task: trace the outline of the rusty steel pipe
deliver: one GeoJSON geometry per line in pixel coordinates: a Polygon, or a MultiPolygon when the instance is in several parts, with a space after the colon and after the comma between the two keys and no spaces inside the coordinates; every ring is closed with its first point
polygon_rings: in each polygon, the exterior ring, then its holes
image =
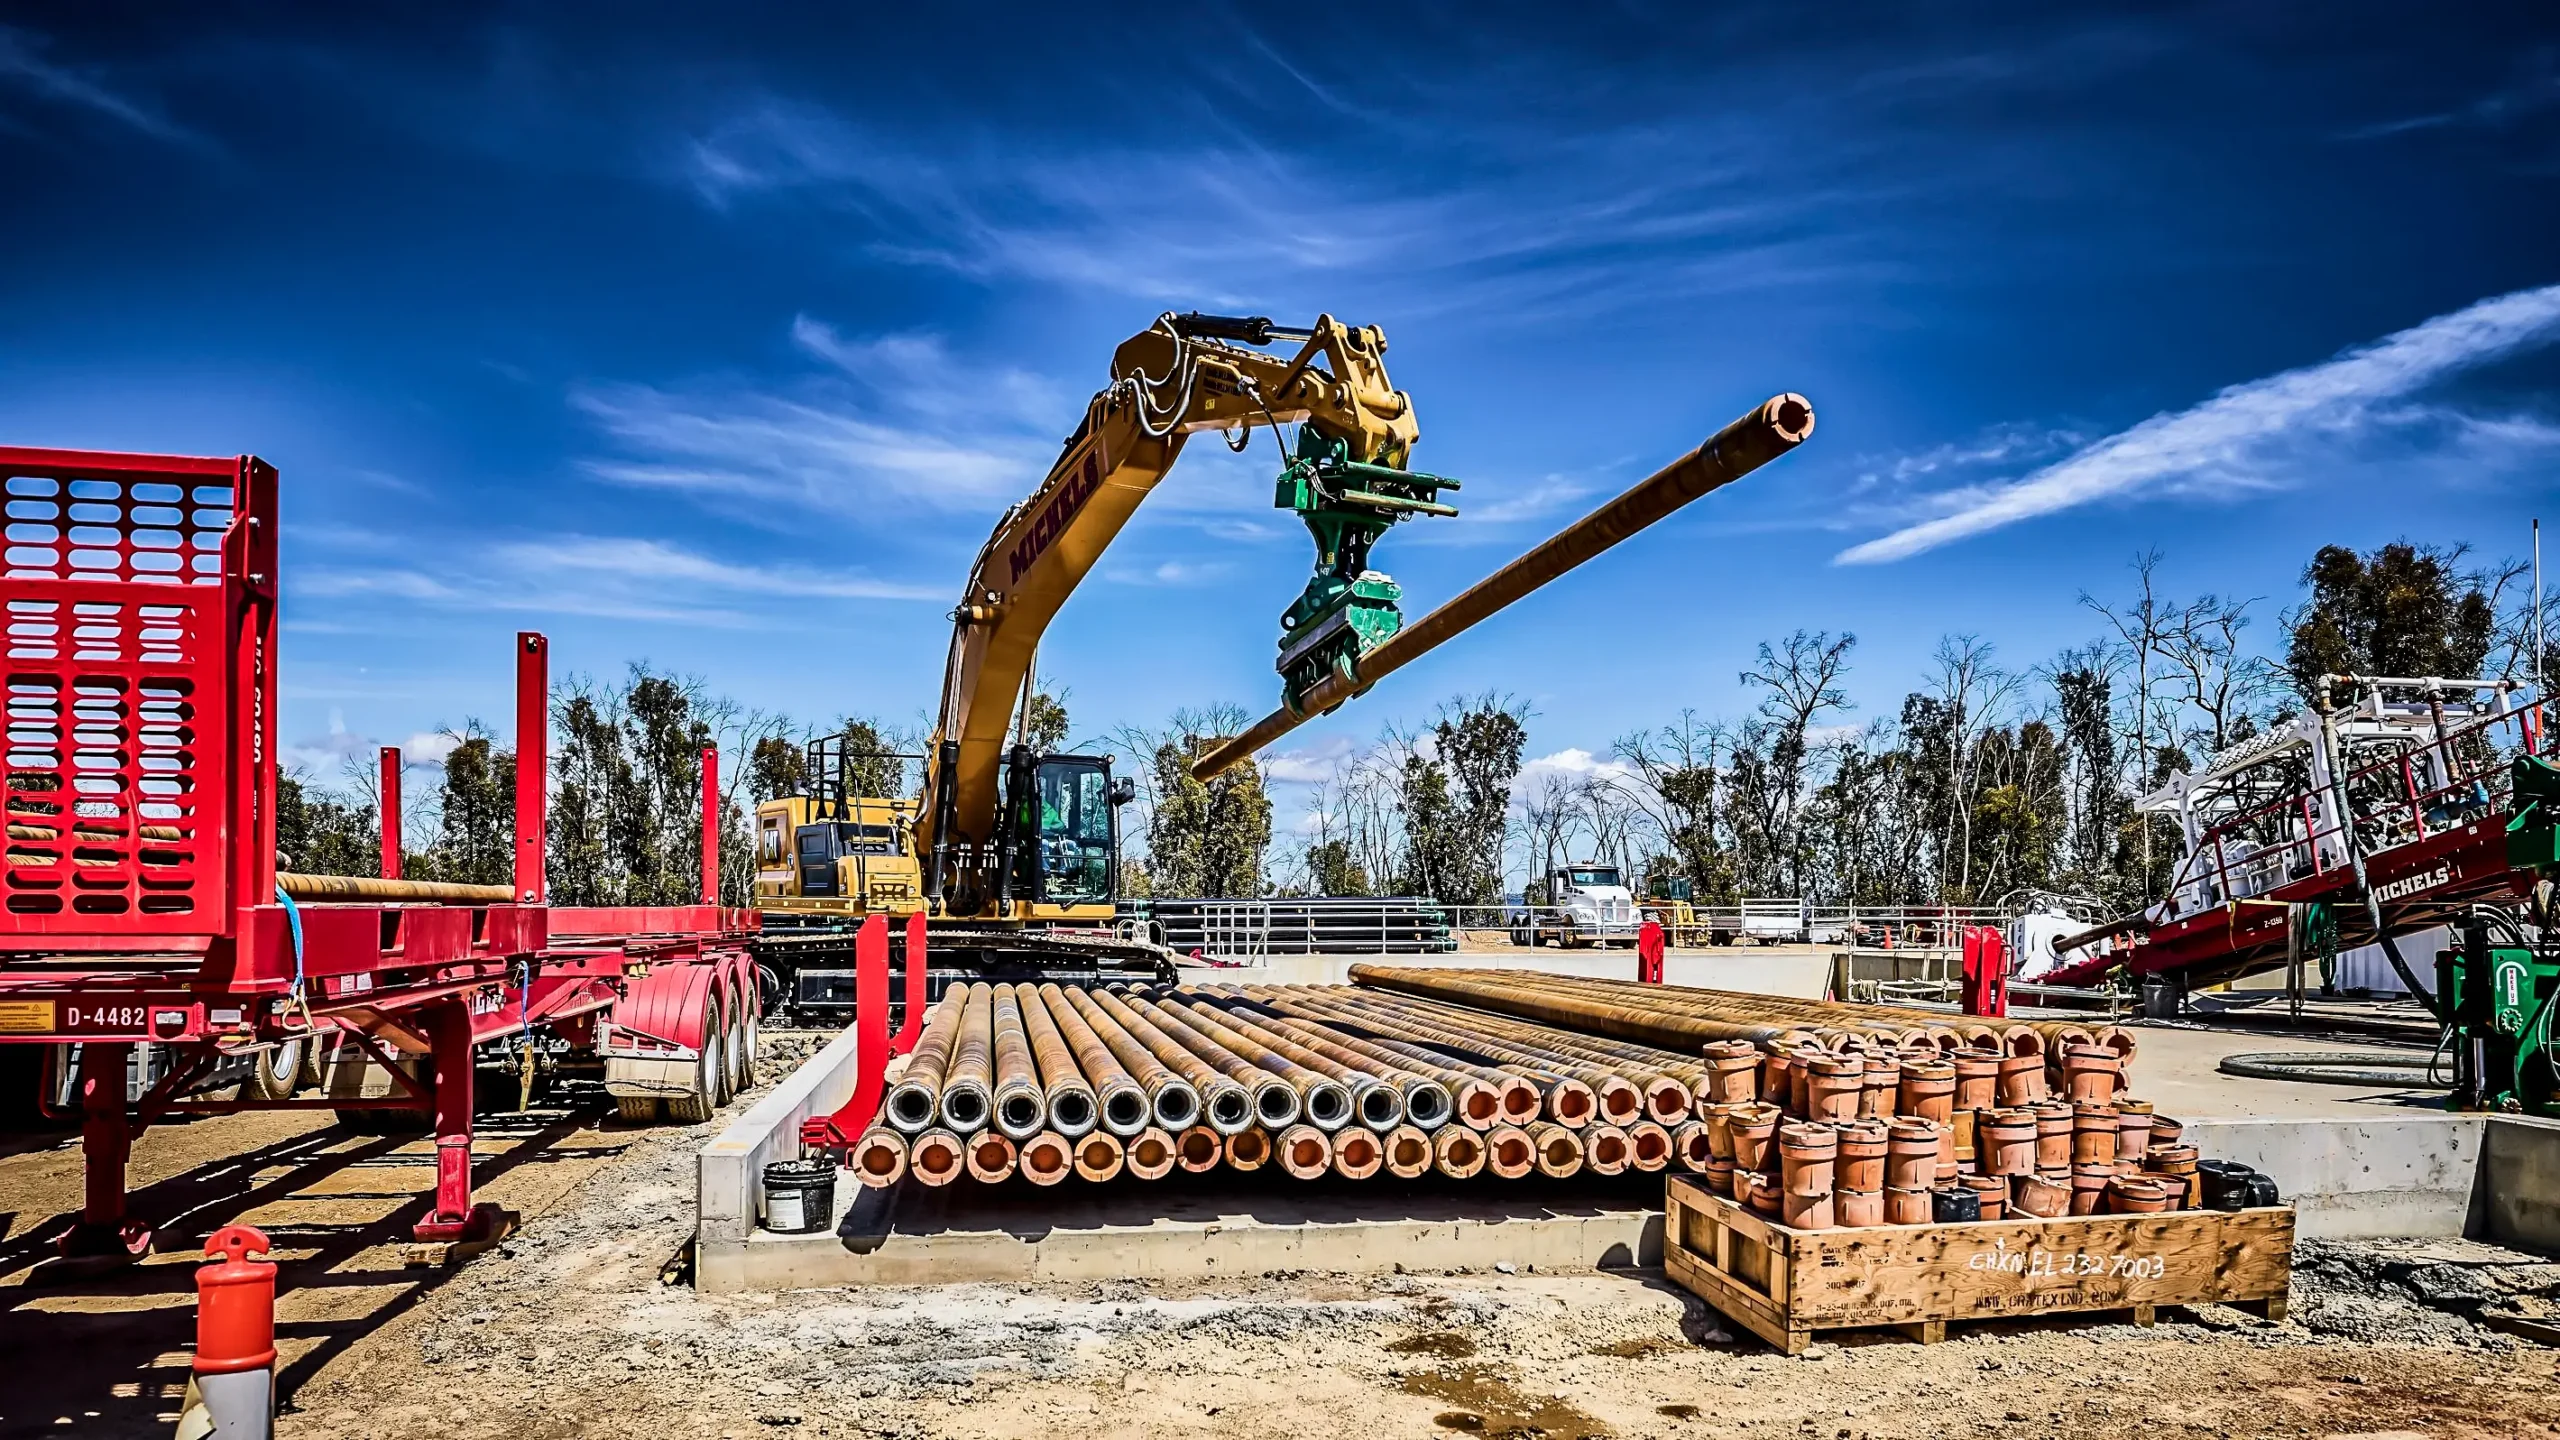
{"type": "Polygon", "coordinates": [[[911,1055],[904,1074],[890,1090],[882,1107],[886,1123],[906,1134],[915,1135],[931,1127],[937,1115],[945,1079],[950,1068],[968,998],[965,988],[954,987],[935,1005],[911,1055]]]}
{"type": "Polygon", "coordinates": [[[966,986],[964,1005],[951,1060],[937,1104],[943,1123],[957,1134],[973,1135],[987,1128],[992,1112],[993,1066],[992,1008],[991,987],[982,981],[966,986]]]}
{"type": "Polygon", "coordinates": [[[1018,1150],[1017,1172],[1035,1185],[1050,1186],[1060,1183],[1073,1173],[1075,1158],[1071,1142],[1053,1132],[1039,1131],[1021,1143],[1018,1150]]]}
{"type": "MultiPolygon", "coordinates": [[[[1453,1029],[1489,1035],[1563,1062],[1586,1067],[1574,1073],[1596,1088],[1619,1077],[1638,1092],[1643,1113],[1660,1122],[1676,1123],[1690,1114],[1708,1080],[1706,1068],[1674,1052],[1622,1042],[1604,1041],[1478,1009],[1464,1009],[1426,1002],[1434,1008],[1425,1011],[1453,1029]]],[[[1610,1115],[1613,1123],[1630,1123],[1635,1117],[1620,1093],[1603,1093],[1604,1106],[1614,1096],[1619,1102],[1610,1115]]]]}
{"type": "Polygon", "coordinates": [[[1667,1010],[1648,1010],[1613,1004],[1586,995],[1549,992],[1532,987],[1472,983],[1463,972],[1437,972],[1405,967],[1353,965],[1351,974],[1356,984],[1509,1014],[1554,1026],[1576,1028],[1666,1048],[1693,1048],[1712,1041],[1742,1039],[1762,1044],[1792,1045],[1814,1037],[1810,1028],[1798,1023],[1713,1020],[1667,1010]]]}
{"type": "Polygon", "coordinates": [[[1526,1127],[1526,1135],[1534,1153],[1536,1169],[1551,1178],[1568,1178],[1583,1169],[1586,1157],[1578,1136],[1571,1130],[1550,1122],[1539,1122],[1526,1127]]]}
{"type": "Polygon", "coordinates": [[[1409,1057],[1418,1062],[1453,1070],[1480,1081],[1492,1091],[1498,1103],[1494,1115],[1484,1119],[1481,1104],[1463,1104],[1458,1111],[1464,1123],[1481,1130],[1502,1123],[1524,1124],[1541,1116],[1559,1096],[1567,1108],[1591,1105],[1588,1088],[1571,1081],[1563,1086],[1509,1069],[1473,1062],[1432,1047],[1433,1042],[1363,1008],[1352,1006],[1349,994],[1336,987],[1286,986],[1265,997],[1264,1004],[1340,1031],[1349,1026],[1367,1044],[1409,1057]]]}
{"type": "Polygon", "coordinates": [[[1135,993],[1122,998],[1133,1010],[1251,1095],[1254,1122],[1276,1131],[1297,1123],[1304,1113],[1301,1092],[1292,1082],[1254,1063],[1200,1027],[1135,993]]]}
{"type": "Polygon", "coordinates": [[[1353,675],[1334,674],[1317,683],[1294,705],[1285,705],[1194,763],[1193,777],[1206,781],[1316,716],[1329,712],[1373,686],[1389,674],[1691,502],[1789,452],[1813,432],[1814,410],[1801,395],[1783,392],[1726,425],[1704,443],[1385,640],[1357,660],[1353,675]]]}
{"type": "Polygon", "coordinates": [[[963,1139],[947,1130],[931,1129],[915,1137],[909,1148],[909,1173],[925,1185],[937,1188],[950,1184],[966,1173],[966,1154],[963,1139]]]}
{"type": "MultiPolygon", "coordinates": [[[[1021,1009],[1012,984],[997,984],[990,991],[995,1074],[993,1126],[1019,1143],[1026,1143],[1041,1133],[1047,1122],[1047,1103],[1021,1009]]],[[[1026,1155],[1025,1174],[1031,1173],[1026,1155]]]]}
{"type": "Polygon", "coordinates": [[[1633,1160],[1633,1143],[1628,1131],[1611,1124],[1594,1124],[1581,1135],[1584,1165],[1594,1173],[1607,1176],[1625,1173],[1633,1160]]]}
{"type": "Polygon", "coordinates": [[[1443,1175],[1455,1179],[1468,1179],[1481,1172],[1486,1166],[1487,1150],[1484,1135],[1463,1125],[1453,1125],[1442,1129],[1433,1136],[1433,1168],[1443,1175]]]}
{"type": "Polygon", "coordinates": [[[1075,1064],[1098,1101],[1099,1127],[1124,1141],[1146,1129],[1153,1117],[1150,1097],[1053,981],[1039,985],[1035,992],[1073,1057],[1075,1064]]]}
{"type": "Polygon", "coordinates": [[[1449,1024],[1445,1017],[1399,1002],[1402,997],[1367,994],[1341,997],[1336,1003],[1344,1011],[1369,1018],[1376,1027],[1395,1026],[1408,1038],[1466,1050],[1513,1069],[1544,1091],[1545,1106],[1549,1119],[1576,1129],[1597,1119],[1631,1118],[1641,1113],[1642,1095],[1622,1077],[1495,1039],[1475,1029],[1449,1024]]]}
{"type": "Polygon", "coordinates": [[[1332,1135],[1333,1154],[1331,1166],[1334,1173],[1350,1180],[1365,1180],[1377,1173],[1386,1161],[1386,1149],[1383,1136],[1362,1126],[1349,1124],[1332,1135]]]}
{"type": "Polygon", "coordinates": [[[847,1153],[847,1166],[864,1187],[883,1188],[895,1185],[907,1172],[909,1164],[909,1144],[905,1137],[895,1130],[876,1126],[864,1132],[847,1153]]]}
{"type": "Polygon", "coordinates": [[[1032,1052],[1048,1127],[1072,1141],[1094,1130],[1100,1119],[1098,1100],[1042,996],[1033,985],[1020,984],[1003,987],[1011,992],[1032,1052]]]}
{"type": "Polygon", "coordinates": [[[1309,1124],[1300,1123],[1288,1126],[1273,1139],[1271,1152],[1284,1173],[1301,1180],[1314,1179],[1327,1173],[1333,1161],[1333,1143],[1325,1132],[1309,1124]]]}
{"type": "Polygon", "coordinates": [[[1488,1128],[1501,1118],[1501,1094],[1494,1084],[1445,1062],[1424,1060],[1328,1025],[1292,1008],[1287,999],[1260,993],[1252,1003],[1275,1017],[1273,1024],[1318,1045],[1328,1045],[1407,1075],[1405,1095],[1408,1119],[1430,1131],[1453,1118],[1477,1130],[1488,1128]]]}
{"type": "Polygon", "coordinates": [[[1125,1149],[1120,1140],[1107,1132],[1094,1130],[1071,1142],[1074,1147],[1074,1171],[1080,1178],[1097,1183],[1116,1177],[1125,1166],[1125,1149]]]}
{"type": "Polygon", "coordinates": [[[1188,998],[1175,1003],[1219,1023],[1301,1067],[1336,1081],[1350,1091],[1352,1117],[1360,1124],[1382,1133],[1405,1120],[1405,1102],[1398,1088],[1374,1073],[1374,1067],[1348,1065],[1293,1036],[1274,1031],[1239,1009],[1188,998]]]}
{"type": "Polygon", "coordinates": [[[512,904],[518,899],[511,886],[400,879],[276,872],[276,885],[295,901],[375,901],[473,905],[512,904]]]}
{"type": "Polygon", "coordinates": [[[1110,991],[1080,991],[1096,1009],[1149,1052],[1158,1061],[1191,1086],[1198,1097],[1205,1123],[1223,1138],[1239,1134],[1254,1124],[1255,1103],[1253,1094],[1245,1085],[1201,1058],[1110,991]]]}
{"type": "Polygon", "coordinates": [[[1218,1165],[1224,1154],[1224,1141],[1217,1131],[1205,1125],[1196,1124],[1182,1131],[1175,1139],[1176,1162],[1185,1173],[1205,1173],[1218,1165]]]}
{"type": "Polygon", "coordinates": [[[1363,1053],[1339,1042],[1344,1039],[1314,1025],[1287,1023],[1287,1018],[1245,987],[1227,986],[1184,987],[1185,993],[1203,997],[1252,1033],[1281,1046],[1284,1052],[1351,1085],[1362,1124],[1383,1132],[1408,1121],[1429,1132],[1448,1122],[1454,1103],[1449,1086],[1434,1076],[1416,1073],[1412,1062],[1363,1053]],[[1376,1089],[1392,1087],[1392,1096],[1377,1096],[1376,1089]]]}
{"type": "Polygon", "coordinates": [[[1951,1016],[1903,1007],[1803,999],[1690,987],[1640,985],[1636,982],[1537,972],[1514,972],[1522,985],[1550,990],[1615,997],[1628,1004],[1678,1008],[1688,1012],[1777,1018],[1800,1017],[1807,1025],[1848,1034],[1861,1033],[1901,1044],[1961,1037],[1968,1043],[1987,1043],[2016,1055],[2050,1053],[2095,1031],[2079,1021],[1951,1016]]]}
{"type": "Polygon", "coordinates": [[[1151,1050],[1099,1005],[1081,985],[1062,989],[1070,1008],[1146,1095],[1155,1124],[1177,1135],[1198,1121],[1202,1102],[1198,1088],[1171,1071],[1151,1050]]]}
{"type": "Polygon", "coordinates": [[[1258,1126],[1253,1126],[1225,1137],[1223,1149],[1227,1166],[1241,1173],[1256,1171],[1271,1160],[1273,1152],[1271,1136],[1258,1126]]]}
{"type": "Polygon", "coordinates": [[[1395,1177],[1401,1179],[1417,1179],[1433,1169],[1434,1147],[1431,1135],[1411,1124],[1401,1124],[1386,1132],[1382,1138],[1385,1168],[1395,1177]]]}
{"type": "Polygon", "coordinates": [[[1169,1174],[1176,1165],[1176,1143],[1173,1135],[1158,1127],[1147,1126],[1125,1141],[1125,1154],[1128,1172],[1139,1179],[1154,1180],[1169,1174]]]}
{"type": "Polygon", "coordinates": [[[1537,1150],[1527,1131],[1519,1126],[1504,1124],[1496,1127],[1485,1135],[1485,1166],[1501,1178],[1514,1179],[1526,1177],[1536,1168],[1537,1150]]]}
{"type": "Polygon", "coordinates": [[[1018,1162],[1018,1150],[1014,1142],[999,1132],[989,1129],[967,1138],[965,1142],[967,1174],[981,1183],[996,1184],[1015,1175],[1018,1162]]]}

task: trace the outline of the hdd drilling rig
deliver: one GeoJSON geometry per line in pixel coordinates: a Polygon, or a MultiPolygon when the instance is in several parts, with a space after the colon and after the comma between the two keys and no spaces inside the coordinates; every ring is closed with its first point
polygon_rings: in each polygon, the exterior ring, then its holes
{"type": "Polygon", "coordinates": [[[1038,753],[1025,729],[1035,648],[1049,623],[1198,431],[1216,431],[1240,453],[1256,427],[1298,427],[1283,449],[1273,503],[1299,516],[1315,543],[1314,575],[1282,615],[1277,659],[1284,709],[1193,762],[1202,779],[1248,755],[1283,731],[1364,692],[1384,674],[1689,501],[1793,448],[1813,427],[1810,405],[1792,394],[1768,401],[1686,456],[1410,628],[1402,623],[1399,586],[1369,565],[1375,542],[1404,519],[1458,514],[1441,496],[1459,483],[1409,466],[1419,430],[1411,399],[1388,379],[1383,331],[1320,316],[1307,328],[1197,313],[1165,316],[1118,347],[1110,375],[1038,489],[1002,516],[979,555],[957,604],[936,727],[923,754],[911,757],[852,754],[841,736],[812,746],[805,792],[759,806],[757,903],[768,919],[760,954],[779,999],[815,1010],[850,1000],[852,936],[873,915],[929,927],[938,977],[1031,974],[1070,981],[1130,970],[1171,978],[1171,953],[1116,923],[1120,813],[1136,789],[1104,756],[1038,753]],[[871,761],[918,762],[922,781],[913,797],[862,795],[843,781],[871,761]]]}

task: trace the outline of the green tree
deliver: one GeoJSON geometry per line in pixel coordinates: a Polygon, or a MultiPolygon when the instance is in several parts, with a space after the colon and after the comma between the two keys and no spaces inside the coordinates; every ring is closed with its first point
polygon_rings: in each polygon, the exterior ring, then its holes
{"type": "Polygon", "coordinates": [[[311,785],[298,775],[278,776],[276,804],[277,868],[301,873],[354,876],[378,876],[380,868],[380,831],[377,807],[311,785]]]}
{"type": "Polygon", "coordinates": [[[750,753],[748,777],[750,796],[759,803],[805,792],[808,779],[804,745],[785,734],[764,735],[755,741],[750,753]]]}
{"type": "Polygon", "coordinates": [[[1214,747],[1221,737],[1186,734],[1159,742],[1152,761],[1156,805],[1149,819],[1148,879],[1153,894],[1174,897],[1227,898],[1259,895],[1263,892],[1262,863],[1271,835],[1271,807],[1257,764],[1235,765],[1204,784],[1190,775],[1191,763],[1214,747]]]}
{"type": "Polygon", "coordinates": [[[1337,839],[1319,842],[1308,847],[1305,858],[1312,892],[1320,896],[1358,897],[1371,895],[1371,880],[1366,870],[1357,861],[1348,842],[1337,839]]]}
{"type": "Polygon", "coordinates": [[[445,759],[438,797],[438,823],[435,843],[419,859],[419,878],[478,884],[511,884],[513,879],[515,759],[514,751],[499,748],[477,721],[467,720],[462,730],[446,732],[456,743],[445,759]]]}
{"type": "Polygon", "coordinates": [[[2343,546],[2323,546],[2303,574],[2311,595],[2301,608],[2286,617],[2290,633],[2285,664],[2302,696],[2319,701],[2322,676],[2338,674],[2408,677],[2469,678],[2480,673],[2496,631],[2495,607],[2479,576],[2457,568],[2465,551],[2399,542],[2362,554],[2343,546]]]}

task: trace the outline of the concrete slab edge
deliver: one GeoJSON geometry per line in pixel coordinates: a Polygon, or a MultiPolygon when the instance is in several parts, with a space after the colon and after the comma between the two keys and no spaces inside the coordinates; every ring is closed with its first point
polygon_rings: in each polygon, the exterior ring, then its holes
{"type": "Polygon", "coordinates": [[[761,1177],[766,1164],[798,1156],[801,1121],[837,1110],[851,1096],[857,1076],[856,1032],[850,1027],[792,1073],[698,1153],[697,1250],[719,1243],[742,1243],[755,1232],[761,1202],[761,1177]]]}

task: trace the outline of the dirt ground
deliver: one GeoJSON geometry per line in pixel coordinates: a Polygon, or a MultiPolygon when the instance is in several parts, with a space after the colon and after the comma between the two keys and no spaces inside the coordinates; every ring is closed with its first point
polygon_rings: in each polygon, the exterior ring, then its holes
{"type": "Polygon", "coordinates": [[[969,1286],[702,1297],[679,1281],[691,1221],[692,1153],[718,1125],[627,1130],[602,1121],[595,1097],[571,1095],[563,1107],[490,1120],[481,1147],[482,1194],[525,1212],[526,1228],[504,1247],[449,1269],[406,1268],[401,1254],[429,1163],[423,1146],[334,1130],[323,1116],[244,1115],[152,1132],[136,1153],[137,1206],[167,1227],[153,1263],[106,1277],[47,1279],[33,1268],[77,1201],[77,1149],[56,1135],[0,1143],[0,1435],[159,1436],[169,1433],[192,1327],[191,1252],[214,1226],[239,1217],[266,1226],[282,1248],[283,1437],[888,1436],[1222,1436],[1809,1437],[1872,1440],[1949,1436],[2497,1438],[2560,1431],[2560,1384],[2550,1352],[2404,1299],[2370,1254],[2335,1255],[2298,1276],[2294,1318],[2278,1326],[2217,1307],[2142,1329],[2035,1322],[1974,1327],[1935,1347],[1855,1334],[1794,1361],[1727,1334],[1710,1312],[1652,1273],[1267,1278],[1207,1286],[969,1286]]]}

